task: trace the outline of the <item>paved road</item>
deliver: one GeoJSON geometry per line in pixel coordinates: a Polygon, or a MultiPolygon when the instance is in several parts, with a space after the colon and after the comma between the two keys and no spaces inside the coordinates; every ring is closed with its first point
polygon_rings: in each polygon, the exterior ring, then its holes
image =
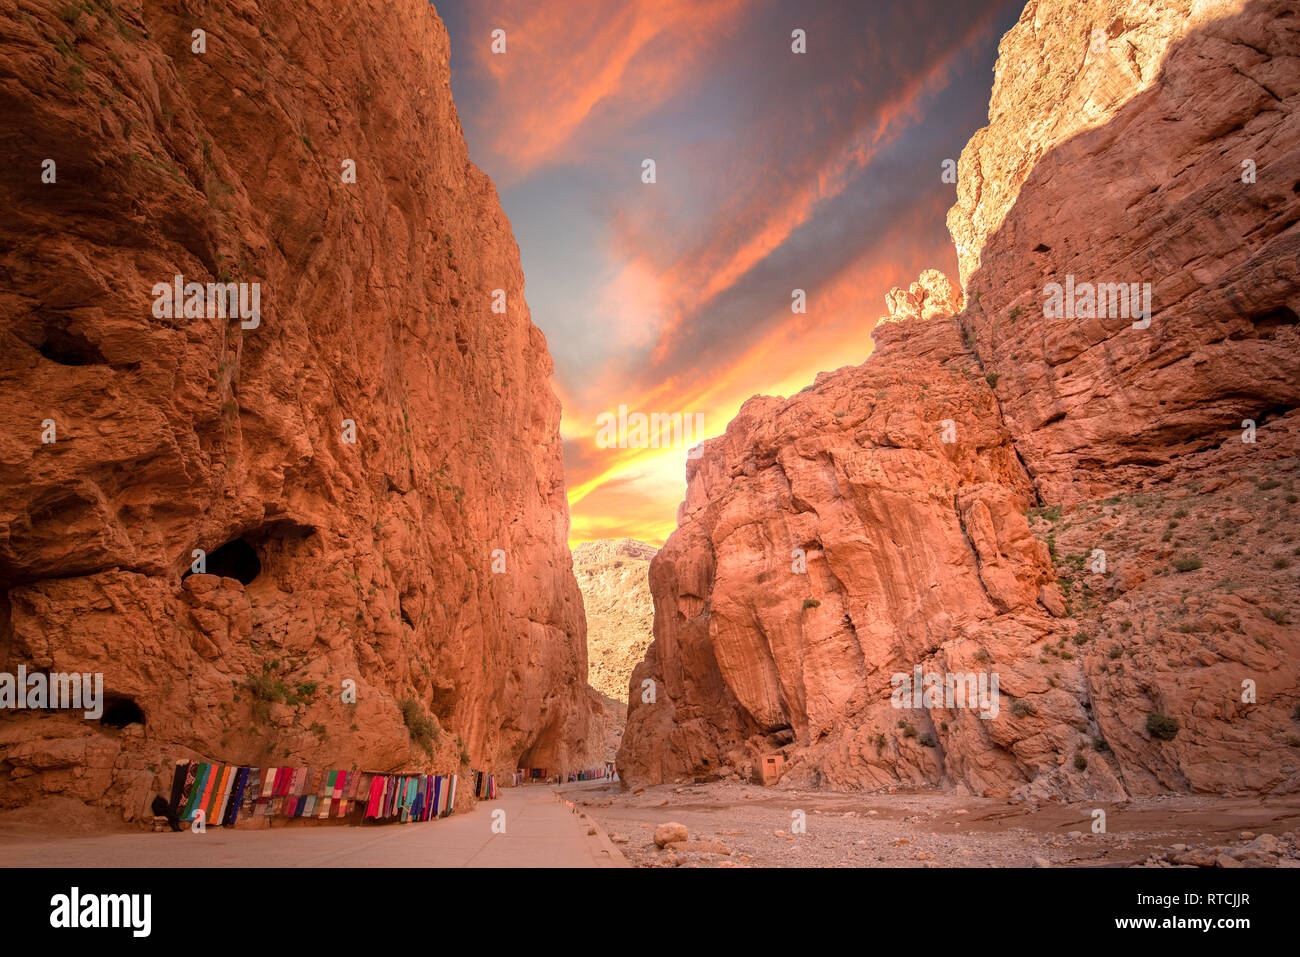
{"type": "Polygon", "coordinates": [[[578,817],[550,786],[534,785],[518,788],[501,788],[497,800],[478,803],[472,811],[429,822],[363,827],[289,827],[247,831],[210,828],[204,833],[137,833],[41,840],[17,839],[0,843],[0,866],[129,867],[212,867],[235,866],[309,867],[621,867],[630,866],[603,833],[587,834],[593,823],[578,817]],[[504,811],[504,833],[493,833],[492,826],[495,812],[504,811]]]}

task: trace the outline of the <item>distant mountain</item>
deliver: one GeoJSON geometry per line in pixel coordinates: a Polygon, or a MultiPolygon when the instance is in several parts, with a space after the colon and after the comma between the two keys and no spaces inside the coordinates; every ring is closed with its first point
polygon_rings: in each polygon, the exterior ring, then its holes
{"type": "Polygon", "coordinates": [[[574,570],[586,607],[589,669],[588,682],[602,694],[626,705],[630,671],[643,657],[653,637],[653,608],[648,579],[649,562],[658,551],[655,547],[629,538],[582,543],[573,549],[574,570]]]}

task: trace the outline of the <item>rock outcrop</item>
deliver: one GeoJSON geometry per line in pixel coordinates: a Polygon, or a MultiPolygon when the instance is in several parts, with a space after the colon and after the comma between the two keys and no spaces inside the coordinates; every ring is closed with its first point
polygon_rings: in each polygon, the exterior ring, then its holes
{"type": "Polygon", "coordinates": [[[584,617],[566,543],[568,525],[550,356],[526,309],[517,247],[490,180],[469,161],[450,91],[447,34],[432,7],[419,0],[183,5],[145,1],[0,8],[0,108],[3,112],[0,334],[0,489],[0,668],[103,673],[109,709],[98,723],[67,712],[13,712],[0,721],[0,808],[64,796],[138,815],[169,778],[172,759],[190,756],[240,763],[391,770],[581,766],[602,749],[599,699],[587,691],[584,617]],[[258,315],[166,308],[160,297],[176,276],[199,283],[258,283],[258,315]]]}
{"type": "Polygon", "coordinates": [[[1031,3],[1001,46],[989,123],[962,155],[958,204],[949,219],[962,266],[962,294],[931,272],[909,290],[893,290],[867,363],[825,375],[792,399],[754,398],[687,469],[688,487],[676,530],[651,565],[656,638],[630,683],[654,682],[654,700],[632,696],[618,767],[629,784],[750,772],[761,755],[784,752],[788,781],[844,787],[951,786],[989,795],[1113,799],[1165,790],[1244,793],[1300,789],[1300,529],[1296,509],[1300,463],[1300,68],[1300,17],[1290,4],[1089,3],[1031,3]],[[1050,285],[1080,282],[1148,285],[1151,310],[1049,309],[1050,285]],[[925,695],[931,674],[975,693],[970,701],[925,695]]]}

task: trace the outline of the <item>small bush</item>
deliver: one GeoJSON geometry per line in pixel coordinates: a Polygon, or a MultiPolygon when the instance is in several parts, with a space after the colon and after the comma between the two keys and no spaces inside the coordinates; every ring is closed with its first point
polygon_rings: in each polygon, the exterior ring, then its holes
{"type": "Polygon", "coordinates": [[[1088,761],[1085,755],[1081,753],[1076,753],[1074,760],[1074,765],[1077,770],[1082,771],[1086,770],[1088,766],[1088,761]]]}
{"type": "Polygon", "coordinates": [[[399,705],[402,716],[411,738],[415,742],[431,755],[433,751],[433,744],[438,730],[436,725],[424,712],[417,702],[412,699],[405,699],[399,705]]]}
{"type": "Polygon", "coordinates": [[[986,381],[991,388],[996,388],[1000,375],[997,373],[989,371],[985,375],[986,381]]]}
{"type": "Polygon", "coordinates": [[[937,747],[938,741],[931,733],[927,732],[919,737],[919,744],[925,747],[930,748],[937,747]]]}
{"type": "Polygon", "coordinates": [[[1278,488],[1282,484],[1279,480],[1273,479],[1267,479],[1257,483],[1257,488],[1262,491],[1266,491],[1278,488]]]}
{"type": "Polygon", "coordinates": [[[904,723],[902,727],[903,735],[906,738],[917,738],[918,733],[914,726],[909,723],[904,723]]]}
{"type": "Polygon", "coordinates": [[[1018,717],[1023,717],[1035,713],[1035,708],[1029,701],[1022,699],[1017,699],[1012,703],[1011,708],[1012,714],[1018,717]]]}
{"type": "Polygon", "coordinates": [[[1176,557],[1172,562],[1174,569],[1181,573],[1184,573],[1199,569],[1203,566],[1203,562],[1198,556],[1190,555],[1176,557]]]}
{"type": "Polygon", "coordinates": [[[1176,719],[1157,713],[1148,714],[1146,722],[1146,729],[1152,737],[1165,741],[1173,741],[1181,729],[1180,722],[1176,719]]]}
{"type": "Polygon", "coordinates": [[[1108,743],[1102,736],[1095,736],[1093,740],[1094,748],[1099,752],[1107,752],[1111,750],[1108,743]]]}
{"type": "Polygon", "coordinates": [[[816,608],[820,606],[820,601],[812,598],[804,598],[802,605],[802,609],[816,608]]]}
{"type": "Polygon", "coordinates": [[[1289,616],[1284,610],[1271,608],[1265,608],[1261,610],[1268,619],[1278,624],[1290,624],[1289,616]]]}

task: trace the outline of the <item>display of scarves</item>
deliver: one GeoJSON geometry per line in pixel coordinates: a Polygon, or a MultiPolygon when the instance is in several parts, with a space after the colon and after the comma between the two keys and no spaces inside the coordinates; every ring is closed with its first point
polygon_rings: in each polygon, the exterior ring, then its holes
{"type": "Polygon", "coordinates": [[[223,826],[233,826],[238,817],[239,812],[243,802],[245,790],[251,770],[246,767],[240,767],[237,772],[229,801],[222,822],[223,826]]]}
{"type": "Polygon", "coordinates": [[[205,795],[203,807],[203,817],[205,824],[212,825],[216,819],[216,812],[224,796],[226,780],[229,773],[229,765],[215,765],[212,777],[212,785],[205,795]]]}
{"type": "Polygon", "coordinates": [[[210,764],[200,763],[196,766],[194,782],[190,787],[190,792],[186,799],[180,818],[187,821],[192,820],[210,769],[210,764]]]}
{"type": "Polygon", "coordinates": [[[173,778],[168,806],[171,813],[175,814],[181,803],[181,796],[184,788],[187,766],[186,762],[181,761],[174,764],[173,778]]]}
{"type": "Polygon", "coordinates": [[[198,762],[192,761],[188,761],[187,766],[186,775],[181,797],[177,810],[179,814],[181,806],[188,804],[190,797],[193,791],[198,766],[198,762]]]}
{"type": "Polygon", "coordinates": [[[212,821],[219,826],[224,822],[233,794],[235,783],[238,777],[240,769],[234,766],[227,766],[227,772],[223,782],[221,799],[217,803],[212,821]]]}
{"type": "Polygon", "coordinates": [[[249,771],[244,792],[244,800],[240,809],[242,813],[252,816],[260,790],[262,768],[252,767],[249,771]]]}
{"type": "MultiPolygon", "coordinates": [[[[430,821],[454,812],[457,774],[383,774],[316,768],[251,767],[182,760],[174,764],[170,804],[181,820],[194,822],[201,813],[206,824],[214,826],[233,826],[244,817],[298,817],[324,820],[343,818],[355,811],[364,819],[430,821]]],[[[470,782],[478,795],[489,799],[497,796],[495,775],[476,771],[470,782]]]]}
{"type": "Polygon", "coordinates": [[[373,818],[377,816],[378,807],[382,790],[382,778],[375,776],[371,781],[365,815],[366,818],[373,818]]]}

